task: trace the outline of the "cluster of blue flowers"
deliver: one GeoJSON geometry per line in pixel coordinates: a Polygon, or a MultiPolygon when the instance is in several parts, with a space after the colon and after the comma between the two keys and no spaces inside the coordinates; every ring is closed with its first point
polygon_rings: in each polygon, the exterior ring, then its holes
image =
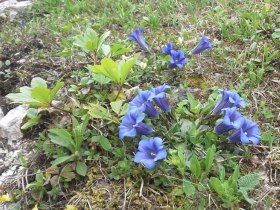
{"type": "Polygon", "coordinates": [[[173,69],[174,68],[183,68],[183,65],[189,60],[184,56],[184,52],[185,51],[181,50],[176,51],[172,43],[168,43],[163,47],[162,52],[165,54],[170,55],[169,68],[173,69]]]}
{"type": "MultiPolygon", "coordinates": [[[[165,54],[170,55],[169,68],[173,69],[177,68],[181,69],[188,60],[185,56],[183,50],[176,50],[172,43],[168,43],[163,47],[162,52],[165,54]]],[[[146,42],[144,37],[142,33],[143,33],[143,29],[135,29],[128,37],[128,38],[138,43],[142,49],[149,51],[150,51],[150,48],[146,42]]],[[[202,37],[199,43],[195,48],[191,50],[191,54],[195,55],[200,53],[207,49],[212,48],[211,44],[206,36],[202,36],[202,37]]]]}
{"type": "Polygon", "coordinates": [[[215,131],[218,135],[229,131],[234,130],[229,137],[230,142],[234,143],[239,142],[246,144],[250,143],[257,144],[260,142],[261,134],[256,123],[252,121],[245,117],[237,111],[237,107],[245,107],[245,102],[236,92],[224,90],[220,90],[222,97],[220,101],[216,106],[213,111],[214,115],[215,114],[222,112],[225,118],[215,127],[215,131]]]}
{"type": "MultiPolygon", "coordinates": [[[[127,113],[123,118],[121,123],[119,127],[119,138],[124,140],[124,137],[134,137],[138,135],[148,135],[153,132],[152,128],[143,122],[146,115],[150,118],[155,118],[159,116],[159,112],[157,110],[154,105],[155,104],[162,110],[165,112],[169,112],[171,111],[166,95],[165,90],[171,87],[165,84],[152,89],[143,91],[140,90],[138,94],[129,104],[129,109],[127,113]]],[[[158,137],[154,138],[146,139],[142,139],[139,143],[138,151],[135,156],[134,161],[138,163],[142,163],[146,168],[150,169],[155,166],[156,161],[166,158],[167,153],[162,144],[162,139],[158,137]]]]}
{"type": "MultiPolygon", "coordinates": [[[[140,90],[138,94],[129,104],[129,109],[127,113],[123,118],[119,128],[119,137],[122,141],[126,137],[134,137],[138,135],[149,135],[154,131],[151,127],[143,122],[145,117],[146,116],[152,119],[158,117],[159,113],[155,106],[156,105],[165,112],[170,112],[170,108],[166,96],[165,90],[171,87],[167,85],[162,85],[158,87],[143,91],[140,90]]],[[[235,91],[220,90],[222,97],[219,103],[215,107],[211,113],[216,114],[222,113],[224,117],[214,129],[217,134],[220,134],[231,131],[229,138],[230,142],[240,142],[244,144],[252,143],[257,145],[260,141],[260,131],[256,123],[248,119],[236,110],[239,107],[245,107],[245,102],[235,91]]],[[[143,164],[146,168],[151,169],[155,166],[157,161],[166,158],[167,153],[163,146],[162,138],[156,137],[142,139],[139,143],[138,150],[134,158],[134,162],[143,164]]],[[[188,60],[185,56],[183,50],[176,50],[176,47],[172,43],[168,43],[163,47],[162,52],[167,55],[170,55],[169,68],[173,69],[177,68],[181,69],[188,60]]],[[[142,49],[150,52],[151,48],[147,44],[143,35],[143,29],[135,29],[128,37],[139,44],[142,49]]],[[[190,54],[198,54],[207,49],[212,48],[211,44],[206,36],[202,36],[198,45],[190,51],[190,54]]]]}

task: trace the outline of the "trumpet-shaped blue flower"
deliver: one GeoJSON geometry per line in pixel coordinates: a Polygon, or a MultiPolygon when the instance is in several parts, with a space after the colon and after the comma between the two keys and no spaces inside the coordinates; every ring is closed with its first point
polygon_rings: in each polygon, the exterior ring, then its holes
{"type": "Polygon", "coordinates": [[[193,49],[191,51],[192,54],[198,54],[202,52],[207,49],[212,48],[212,46],[207,37],[206,36],[202,36],[201,40],[197,46],[193,49]]]}
{"type": "Polygon", "coordinates": [[[155,167],[156,163],[156,161],[166,158],[167,154],[166,150],[163,148],[163,144],[162,139],[158,137],[153,137],[155,138],[145,139],[144,139],[139,142],[138,151],[135,156],[134,158],[134,162],[143,164],[146,168],[151,169],[155,167]]]}
{"type": "Polygon", "coordinates": [[[234,143],[236,142],[240,142],[243,144],[247,144],[252,143],[255,145],[259,143],[260,142],[261,134],[256,123],[246,118],[245,119],[241,127],[232,134],[229,138],[230,142],[234,143]]]}
{"type": "Polygon", "coordinates": [[[149,46],[148,46],[142,33],[143,33],[144,29],[137,29],[133,31],[128,37],[130,39],[137,42],[140,46],[142,48],[148,51],[149,51],[149,46]]]}
{"type": "Polygon", "coordinates": [[[245,119],[236,109],[236,107],[231,107],[233,108],[226,108],[221,111],[224,112],[224,118],[222,122],[216,126],[215,127],[215,132],[218,134],[220,134],[228,131],[234,129],[239,129],[242,125],[245,119]]]}
{"type": "Polygon", "coordinates": [[[245,102],[239,95],[239,94],[233,91],[229,91],[221,89],[220,92],[222,95],[222,97],[220,101],[215,107],[213,110],[214,115],[215,114],[219,112],[223,109],[225,108],[238,107],[245,107],[245,102]]]}
{"type": "Polygon", "coordinates": [[[140,112],[144,112],[149,117],[153,118],[158,116],[159,114],[150,100],[151,100],[151,96],[152,94],[151,92],[146,90],[147,91],[140,91],[136,97],[129,103],[129,111],[135,110],[139,110],[140,112]]]}
{"type": "Polygon", "coordinates": [[[121,123],[119,127],[119,138],[122,139],[126,136],[130,137],[134,137],[137,135],[148,135],[152,133],[152,129],[149,126],[142,122],[144,119],[146,114],[140,113],[136,110],[135,111],[131,111],[126,114],[123,118],[121,123]]]}
{"type": "Polygon", "coordinates": [[[170,53],[171,56],[169,64],[169,68],[183,68],[183,66],[188,60],[184,55],[184,51],[180,50],[178,51],[172,50],[170,51],[171,55],[170,53]]]}
{"type": "Polygon", "coordinates": [[[159,86],[155,88],[151,88],[152,96],[151,96],[156,104],[160,108],[165,112],[170,112],[170,110],[171,110],[167,99],[166,96],[165,90],[170,88],[171,87],[165,84],[160,86],[159,86]]]}
{"type": "Polygon", "coordinates": [[[162,51],[164,54],[171,55],[171,50],[175,50],[174,46],[172,45],[174,44],[168,43],[163,47],[162,51]]]}

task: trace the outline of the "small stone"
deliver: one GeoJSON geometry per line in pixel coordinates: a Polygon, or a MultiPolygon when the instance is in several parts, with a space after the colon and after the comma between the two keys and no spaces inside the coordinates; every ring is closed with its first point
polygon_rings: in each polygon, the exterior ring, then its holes
{"type": "Polygon", "coordinates": [[[26,60],[25,59],[21,59],[17,61],[18,64],[22,64],[25,63],[26,60]]]}

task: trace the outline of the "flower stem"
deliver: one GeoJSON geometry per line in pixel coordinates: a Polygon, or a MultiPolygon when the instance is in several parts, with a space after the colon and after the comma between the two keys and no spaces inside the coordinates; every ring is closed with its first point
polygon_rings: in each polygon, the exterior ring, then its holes
{"type": "Polygon", "coordinates": [[[122,86],[120,85],[118,89],[118,92],[116,96],[115,101],[116,101],[120,94],[122,90],[122,86]]]}
{"type": "Polygon", "coordinates": [[[49,107],[53,108],[62,112],[66,113],[71,114],[72,112],[58,107],[54,106],[51,104],[50,103],[49,107]]]}

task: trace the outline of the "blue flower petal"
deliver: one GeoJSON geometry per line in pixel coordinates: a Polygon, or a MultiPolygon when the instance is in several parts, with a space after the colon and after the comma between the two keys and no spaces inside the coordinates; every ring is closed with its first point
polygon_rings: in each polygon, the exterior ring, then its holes
{"type": "Polygon", "coordinates": [[[242,127],[240,130],[240,139],[243,144],[246,144],[250,143],[248,136],[244,133],[242,127]]]}
{"type": "Polygon", "coordinates": [[[144,123],[141,122],[137,124],[136,123],[135,128],[138,134],[139,133],[141,135],[148,135],[152,133],[152,129],[150,127],[144,123]]]}
{"type": "Polygon", "coordinates": [[[166,158],[167,154],[166,150],[163,147],[162,143],[162,139],[158,137],[153,137],[155,138],[146,139],[142,139],[139,143],[138,147],[138,151],[135,156],[134,159],[134,161],[138,163],[142,163],[146,168],[150,169],[154,167],[156,163],[156,161],[166,158]]]}
{"type": "Polygon", "coordinates": [[[151,169],[155,167],[156,164],[155,161],[154,161],[150,159],[147,159],[140,162],[148,169],[151,169]]]}
{"type": "Polygon", "coordinates": [[[135,137],[137,134],[136,129],[127,127],[128,126],[124,126],[120,125],[119,128],[119,138],[122,139],[126,136],[129,137],[135,137]]]}
{"type": "Polygon", "coordinates": [[[174,50],[174,48],[173,44],[169,43],[168,43],[163,47],[162,52],[165,54],[170,55],[171,54],[171,50],[174,50]]]}
{"type": "Polygon", "coordinates": [[[207,49],[212,48],[212,46],[207,37],[206,36],[202,36],[202,37],[198,45],[193,49],[191,51],[192,54],[198,54],[202,52],[207,49]]]}
{"type": "Polygon", "coordinates": [[[235,143],[240,141],[240,130],[235,131],[232,135],[231,133],[231,136],[229,136],[229,139],[231,143],[235,143]]]}
{"type": "Polygon", "coordinates": [[[222,97],[218,104],[215,107],[212,112],[215,114],[216,114],[221,111],[221,110],[225,108],[238,107],[244,107],[245,105],[245,101],[235,92],[234,91],[220,90],[220,92],[222,95],[222,97]]]}
{"type": "Polygon", "coordinates": [[[164,159],[167,157],[167,153],[165,149],[163,149],[159,151],[154,159],[154,161],[156,161],[164,159]]]}
{"type": "Polygon", "coordinates": [[[140,46],[142,48],[149,51],[149,46],[148,46],[142,33],[143,33],[144,29],[137,29],[133,31],[128,37],[130,39],[137,42],[140,46]]]}
{"type": "Polygon", "coordinates": [[[151,139],[151,141],[155,148],[162,149],[163,147],[163,140],[162,139],[158,137],[155,137],[151,139]]]}
{"type": "Polygon", "coordinates": [[[154,100],[158,107],[164,111],[165,112],[170,112],[171,110],[170,106],[169,105],[168,100],[165,98],[155,98],[154,100]]]}
{"type": "Polygon", "coordinates": [[[149,158],[145,152],[138,152],[135,154],[134,161],[134,162],[139,163],[141,163],[141,161],[149,158]]]}
{"type": "Polygon", "coordinates": [[[174,68],[179,67],[177,68],[182,68],[183,66],[188,60],[189,59],[185,58],[184,53],[182,50],[177,51],[173,50],[170,51],[171,55],[170,53],[171,56],[169,64],[169,68],[174,68]]]}
{"type": "Polygon", "coordinates": [[[233,142],[240,142],[244,144],[252,143],[254,144],[258,144],[260,141],[261,135],[256,123],[244,117],[244,120],[242,125],[240,129],[236,130],[229,138],[230,141],[233,142]]]}
{"type": "Polygon", "coordinates": [[[214,129],[217,134],[221,134],[228,131],[232,129],[233,129],[235,128],[231,125],[226,124],[225,122],[222,122],[216,126],[215,127],[214,129]]]}

